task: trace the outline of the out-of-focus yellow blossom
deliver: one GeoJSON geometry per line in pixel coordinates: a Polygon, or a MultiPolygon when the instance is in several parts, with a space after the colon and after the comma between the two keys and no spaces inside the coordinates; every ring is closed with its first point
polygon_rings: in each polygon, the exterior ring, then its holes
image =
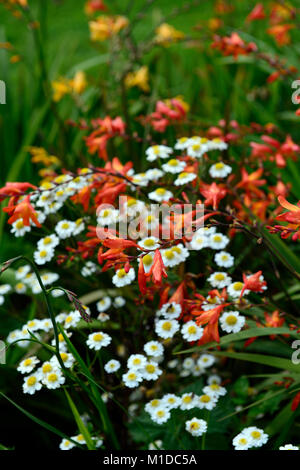
{"type": "Polygon", "coordinates": [[[17,63],[21,60],[21,56],[19,55],[14,55],[10,57],[10,62],[13,63],[17,63]]]}
{"type": "Polygon", "coordinates": [[[70,94],[74,93],[79,94],[83,93],[87,85],[86,77],[83,71],[78,71],[75,75],[73,79],[68,79],[63,77],[57,80],[52,82],[53,94],[53,100],[57,102],[61,100],[66,94],[70,94]]]}
{"type": "Polygon", "coordinates": [[[208,26],[210,30],[215,31],[219,29],[221,27],[223,23],[221,19],[214,17],[215,18],[210,18],[208,21],[208,26]]]}
{"type": "Polygon", "coordinates": [[[125,79],[125,85],[127,88],[138,87],[143,91],[148,93],[150,89],[149,84],[149,71],[147,66],[142,66],[141,68],[134,72],[132,72],[128,73],[125,79]]]}
{"type": "Polygon", "coordinates": [[[11,43],[7,42],[3,42],[1,43],[0,44],[0,49],[4,49],[9,50],[13,49],[13,47],[11,43]]]}
{"type": "Polygon", "coordinates": [[[47,151],[44,149],[40,147],[36,147],[32,146],[33,147],[28,147],[27,151],[31,154],[32,158],[31,161],[34,163],[41,163],[46,167],[53,165],[58,166],[61,164],[61,163],[58,157],[51,155],[49,155],[47,151]]]}
{"type": "Polygon", "coordinates": [[[85,5],[84,9],[86,14],[88,15],[92,15],[97,11],[101,10],[103,11],[107,9],[106,5],[104,4],[103,0],[88,0],[85,5]]]}
{"type": "Polygon", "coordinates": [[[7,0],[7,3],[14,5],[15,4],[19,5],[23,7],[26,7],[28,5],[27,0],[7,0]]]}
{"type": "Polygon", "coordinates": [[[175,29],[173,26],[166,23],[162,23],[156,30],[156,32],[155,41],[161,45],[166,46],[167,46],[185,37],[184,33],[180,31],[175,29]]]}
{"type": "Polygon", "coordinates": [[[83,93],[87,86],[86,76],[84,72],[80,71],[78,71],[75,75],[73,80],[72,83],[73,91],[78,94],[79,94],[83,93]]]}
{"type": "Polygon", "coordinates": [[[94,20],[89,22],[89,26],[90,30],[91,38],[92,41],[104,41],[117,34],[123,29],[128,26],[128,20],[126,17],[117,15],[118,16],[109,16],[103,15],[94,20]]]}

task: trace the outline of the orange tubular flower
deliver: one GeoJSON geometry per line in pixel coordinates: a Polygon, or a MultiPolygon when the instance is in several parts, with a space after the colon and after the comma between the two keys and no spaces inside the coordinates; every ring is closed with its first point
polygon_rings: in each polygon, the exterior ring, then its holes
{"type": "Polygon", "coordinates": [[[157,249],[154,256],[153,260],[153,264],[148,274],[149,277],[152,276],[153,284],[160,285],[162,281],[162,277],[167,278],[167,273],[166,273],[164,265],[160,251],[157,249]]]}
{"type": "Polygon", "coordinates": [[[37,189],[37,187],[31,184],[26,182],[22,183],[16,182],[7,182],[4,187],[0,188],[0,202],[7,198],[8,197],[22,196],[29,188],[33,189],[37,189]]]}
{"type": "Polygon", "coordinates": [[[232,55],[235,59],[240,55],[247,55],[253,52],[257,51],[257,47],[255,43],[252,42],[247,44],[241,38],[235,31],[229,36],[221,37],[215,34],[214,41],[212,47],[218,50],[224,54],[222,55],[228,56],[232,55]]]}
{"type": "Polygon", "coordinates": [[[215,183],[209,184],[211,185],[203,183],[200,185],[200,190],[201,194],[205,197],[204,205],[211,205],[215,211],[218,207],[219,202],[225,197],[228,191],[221,185],[219,185],[214,182],[215,183]]]}
{"type": "Polygon", "coordinates": [[[12,204],[2,210],[10,214],[10,218],[8,219],[8,223],[11,224],[18,219],[22,219],[25,226],[30,226],[30,220],[32,220],[37,227],[41,227],[41,225],[38,221],[34,207],[30,203],[30,195],[28,195],[20,202],[12,206],[12,204]]]}
{"type": "Polygon", "coordinates": [[[265,290],[263,289],[266,285],[265,281],[260,279],[262,274],[262,271],[258,271],[258,272],[248,277],[244,274],[243,275],[243,279],[244,285],[240,295],[241,299],[243,295],[245,291],[245,290],[249,290],[253,292],[261,293],[265,290]]]}
{"type": "Polygon", "coordinates": [[[246,190],[247,192],[252,193],[259,197],[263,197],[263,192],[257,188],[257,187],[262,185],[266,183],[266,179],[259,179],[262,175],[263,173],[263,169],[259,169],[254,172],[250,174],[247,172],[245,168],[241,169],[242,178],[241,182],[236,185],[236,188],[242,188],[246,190]]]}
{"type": "Polygon", "coordinates": [[[282,196],[278,196],[278,200],[281,206],[284,208],[288,210],[288,212],[283,213],[277,216],[276,219],[277,220],[288,222],[290,224],[294,224],[298,226],[300,225],[300,201],[299,201],[296,206],[290,203],[282,196]]]}
{"type": "Polygon", "coordinates": [[[99,157],[106,161],[108,160],[106,149],[107,141],[111,138],[117,135],[123,135],[125,131],[125,124],[119,116],[114,119],[108,116],[103,119],[98,119],[93,121],[92,125],[97,128],[86,138],[86,144],[88,148],[89,153],[93,154],[98,152],[99,157]]]}
{"type": "Polygon", "coordinates": [[[247,16],[246,21],[251,21],[265,19],[266,16],[264,11],[264,7],[262,3],[257,3],[249,15],[247,16]]]}

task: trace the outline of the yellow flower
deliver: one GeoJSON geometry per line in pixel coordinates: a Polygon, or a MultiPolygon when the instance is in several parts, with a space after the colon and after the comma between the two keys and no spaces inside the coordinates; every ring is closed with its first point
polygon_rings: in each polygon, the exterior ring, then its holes
{"type": "Polygon", "coordinates": [[[56,102],[60,101],[64,96],[72,91],[72,88],[69,80],[65,78],[61,78],[57,80],[52,82],[53,94],[53,100],[56,102]]]}
{"type": "Polygon", "coordinates": [[[184,33],[180,31],[175,29],[173,26],[166,23],[162,23],[156,30],[156,34],[155,41],[160,44],[164,46],[167,46],[179,40],[184,38],[184,33]]]}
{"type": "Polygon", "coordinates": [[[78,71],[75,75],[73,80],[72,81],[72,87],[74,92],[78,94],[81,94],[85,90],[87,85],[86,76],[84,72],[80,71],[78,71]]]}
{"type": "Polygon", "coordinates": [[[40,163],[44,164],[45,167],[48,167],[52,165],[60,165],[60,160],[55,156],[49,155],[45,149],[38,147],[29,147],[28,150],[32,157],[31,161],[34,163],[40,163]]]}
{"type": "Polygon", "coordinates": [[[150,89],[149,84],[149,71],[147,66],[142,66],[141,68],[134,72],[132,72],[128,73],[125,79],[125,85],[127,88],[138,87],[143,91],[148,93],[150,89]]]}
{"type": "Polygon", "coordinates": [[[99,17],[95,20],[89,22],[89,26],[91,35],[91,41],[104,41],[117,34],[128,25],[128,19],[123,16],[108,16],[104,15],[99,17]]]}

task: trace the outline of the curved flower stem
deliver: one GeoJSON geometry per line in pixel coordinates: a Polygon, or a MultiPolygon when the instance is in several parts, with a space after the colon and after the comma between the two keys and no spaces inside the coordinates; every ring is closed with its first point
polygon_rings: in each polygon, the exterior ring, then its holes
{"type": "Polygon", "coordinates": [[[3,271],[16,262],[20,260],[26,261],[32,268],[37,278],[39,284],[45,297],[48,312],[52,323],[55,341],[56,350],[55,354],[63,371],[66,369],[61,357],[59,349],[59,335],[58,330],[49,295],[50,291],[47,291],[43,283],[38,270],[34,262],[25,256],[21,255],[21,256],[15,258],[4,263],[3,262],[3,267],[0,272],[0,276],[3,271]]]}

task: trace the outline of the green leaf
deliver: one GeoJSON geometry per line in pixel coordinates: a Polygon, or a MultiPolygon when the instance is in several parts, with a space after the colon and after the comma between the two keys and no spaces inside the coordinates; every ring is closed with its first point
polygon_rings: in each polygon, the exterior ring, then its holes
{"type": "Polygon", "coordinates": [[[53,433],[72,442],[73,443],[78,447],[82,449],[82,446],[78,444],[79,443],[75,441],[70,438],[65,434],[55,427],[36,417],[16,403],[8,397],[2,392],[0,390],[0,395],[8,401],[13,405],[26,416],[34,422],[40,426],[44,427],[44,428],[53,433]]]}
{"type": "Polygon", "coordinates": [[[89,450],[95,450],[95,447],[93,441],[89,432],[87,428],[81,418],[76,406],[67,390],[65,388],[65,393],[70,407],[77,425],[80,433],[82,434],[86,442],[87,446],[89,450]]]}
{"type": "Polygon", "coordinates": [[[226,357],[234,359],[252,362],[269,366],[281,369],[300,373],[300,365],[293,364],[291,360],[286,359],[278,357],[262,355],[258,354],[240,353],[225,351],[213,351],[212,354],[217,356],[226,357]]]}
{"type": "Polygon", "coordinates": [[[235,333],[229,334],[220,338],[220,343],[215,342],[211,342],[204,345],[194,347],[187,350],[177,352],[176,354],[182,354],[196,352],[213,347],[225,345],[235,342],[255,337],[260,337],[273,335],[286,334],[297,337],[299,336],[296,331],[292,331],[287,327],[280,327],[276,328],[270,327],[262,328],[264,327],[254,327],[235,333]]]}

